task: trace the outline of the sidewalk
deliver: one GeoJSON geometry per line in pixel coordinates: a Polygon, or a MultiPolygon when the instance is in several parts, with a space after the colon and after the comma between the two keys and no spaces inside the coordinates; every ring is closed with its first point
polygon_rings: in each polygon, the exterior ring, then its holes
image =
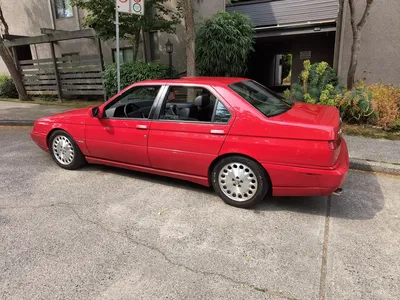
{"type": "Polygon", "coordinates": [[[362,170],[387,173],[400,175],[400,141],[394,141],[382,139],[375,139],[357,136],[345,136],[346,141],[349,149],[350,163],[350,168],[362,170]]]}
{"type": "Polygon", "coordinates": [[[0,101],[0,125],[13,125],[17,126],[26,125],[33,125],[34,121],[39,118],[73,109],[72,107],[61,106],[51,105],[44,105],[29,103],[8,102],[4,101],[0,101]]]}
{"type": "MultiPolygon", "coordinates": [[[[348,144],[350,157],[350,168],[367,171],[381,172],[400,175],[400,141],[393,141],[381,139],[374,139],[356,136],[346,136],[345,138],[348,144]]],[[[0,101],[0,125],[10,125],[14,126],[27,125],[33,125],[34,121],[38,118],[73,109],[72,107],[59,106],[53,105],[43,105],[28,103],[19,103],[0,101]]]]}

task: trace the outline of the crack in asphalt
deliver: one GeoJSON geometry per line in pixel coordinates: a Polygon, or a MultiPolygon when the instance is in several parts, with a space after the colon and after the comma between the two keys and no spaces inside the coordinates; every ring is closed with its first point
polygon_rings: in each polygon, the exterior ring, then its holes
{"type": "Polygon", "coordinates": [[[32,205],[14,206],[0,206],[0,210],[15,209],[22,209],[27,208],[31,209],[53,207],[57,206],[60,207],[72,205],[75,206],[86,207],[90,207],[92,206],[77,204],[70,204],[66,202],[57,202],[50,204],[36,205],[32,205]]]}
{"type": "Polygon", "coordinates": [[[223,274],[218,273],[214,272],[203,271],[194,269],[181,263],[176,262],[172,260],[160,249],[156,247],[134,238],[128,233],[128,229],[121,231],[113,230],[107,227],[100,223],[81,217],[74,207],[69,204],[61,205],[63,207],[67,206],[76,216],[80,220],[83,222],[86,222],[99,227],[106,231],[121,235],[126,238],[131,242],[137,245],[141,246],[158,253],[169,263],[173,265],[178,267],[182,267],[187,270],[194,273],[201,274],[207,276],[217,276],[226,280],[234,284],[243,285],[255,290],[274,296],[289,300],[294,298],[285,296],[283,293],[262,288],[257,287],[246,282],[236,280],[223,274]]]}
{"type": "Polygon", "coordinates": [[[116,234],[126,238],[131,242],[139,246],[141,246],[158,253],[169,263],[177,267],[181,267],[188,271],[195,273],[200,274],[207,276],[217,276],[221,278],[234,284],[241,285],[245,286],[249,288],[266,294],[284,299],[290,300],[295,298],[286,296],[281,292],[258,287],[258,286],[250,284],[246,282],[237,280],[223,274],[212,272],[207,271],[197,270],[186,265],[172,260],[168,256],[168,255],[159,248],[148,244],[136,238],[129,234],[128,229],[121,231],[111,229],[98,222],[82,217],[75,208],[74,206],[79,206],[90,207],[86,205],[72,204],[65,202],[52,203],[52,204],[32,206],[14,206],[0,207],[2,209],[35,208],[57,207],[70,209],[77,218],[81,221],[85,223],[89,223],[95,226],[99,227],[105,231],[116,234]]]}
{"type": "Polygon", "coordinates": [[[331,207],[331,196],[328,196],[327,201],[326,215],[325,217],[324,236],[322,254],[322,260],[321,271],[320,284],[319,299],[321,300],[325,300],[326,294],[327,269],[328,251],[329,238],[329,234],[331,207]]]}

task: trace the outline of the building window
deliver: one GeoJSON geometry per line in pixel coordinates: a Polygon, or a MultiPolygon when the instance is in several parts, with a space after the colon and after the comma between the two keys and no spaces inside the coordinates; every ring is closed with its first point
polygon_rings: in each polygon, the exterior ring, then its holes
{"type": "Polygon", "coordinates": [[[55,9],[56,17],[59,18],[66,18],[73,17],[73,9],[70,3],[70,0],[54,0],[55,5],[55,9]]]}
{"type": "Polygon", "coordinates": [[[157,31],[153,32],[150,32],[150,53],[151,59],[152,61],[161,59],[160,58],[160,52],[159,45],[158,32],[157,31]]]}
{"type": "MultiPolygon", "coordinates": [[[[134,59],[133,54],[134,56],[134,52],[132,47],[128,47],[130,48],[121,48],[120,51],[120,62],[123,63],[133,61],[134,59]]],[[[113,61],[114,62],[118,61],[117,60],[117,53],[116,49],[112,49],[113,61]]]]}

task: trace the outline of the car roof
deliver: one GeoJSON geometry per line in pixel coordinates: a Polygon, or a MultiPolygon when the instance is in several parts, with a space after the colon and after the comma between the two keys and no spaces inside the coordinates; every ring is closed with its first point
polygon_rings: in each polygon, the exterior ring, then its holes
{"type": "Polygon", "coordinates": [[[250,80],[246,78],[234,77],[208,77],[198,76],[195,76],[191,77],[183,77],[176,79],[168,79],[150,80],[146,80],[141,82],[148,84],[150,83],[157,84],[201,84],[214,86],[219,85],[228,85],[237,82],[248,80],[250,80]]]}

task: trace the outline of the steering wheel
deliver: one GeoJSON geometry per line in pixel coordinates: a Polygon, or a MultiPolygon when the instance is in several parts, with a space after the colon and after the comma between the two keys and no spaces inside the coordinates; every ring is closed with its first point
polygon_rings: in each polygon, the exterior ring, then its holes
{"type": "MultiPolygon", "coordinates": [[[[127,103],[124,107],[124,113],[127,118],[129,118],[128,113],[128,107],[131,106],[137,109],[136,111],[138,111],[141,115],[142,118],[146,118],[145,117],[139,106],[133,103],[127,103]]],[[[134,110],[130,111],[133,112],[133,111],[134,110]]]]}

